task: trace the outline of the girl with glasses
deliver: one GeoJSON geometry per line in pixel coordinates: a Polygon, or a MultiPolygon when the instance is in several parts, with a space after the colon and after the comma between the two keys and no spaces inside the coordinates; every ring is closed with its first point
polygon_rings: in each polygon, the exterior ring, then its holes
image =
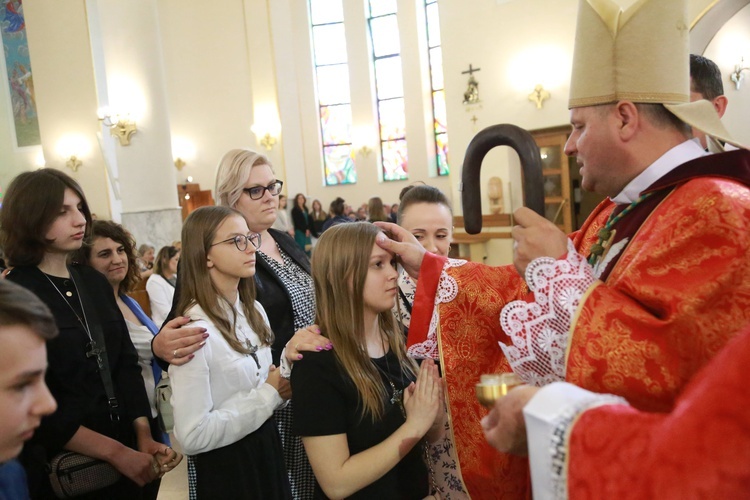
{"type": "MultiPolygon", "coordinates": [[[[315,317],[315,300],[309,258],[288,234],[271,228],[278,214],[278,198],[283,184],[277,180],[269,160],[259,153],[245,149],[234,149],[227,152],[220,161],[217,172],[215,193],[218,204],[236,209],[244,216],[251,231],[261,235],[256,262],[255,282],[258,300],[268,314],[275,339],[271,347],[274,363],[279,365],[284,349],[289,360],[299,359],[309,351],[331,349],[332,345],[313,325],[315,317]]],[[[284,458],[295,499],[306,500],[313,498],[314,477],[299,437],[291,433],[293,400],[287,406],[278,410],[275,415],[284,447],[284,458]]],[[[173,364],[188,364],[204,343],[206,334],[189,326],[177,329],[165,328],[155,338],[152,347],[158,357],[173,364]]],[[[175,295],[182,296],[179,281],[175,295]]],[[[188,469],[192,471],[192,460],[188,456],[188,469]]]]}
{"type": "Polygon", "coordinates": [[[265,310],[255,299],[254,275],[257,249],[261,243],[260,235],[251,232],[242,214],[227,207],[200,207],[186,219],[182,230],[183,252],[181,267],[181,290],[176,313],[192,318],[197,326],[205,328],[209,334],[205,346],[196,352],[193,361],[181,366],[171,365],[169,369],[173,393],[172,399],[176,436],[187,454],[192,455],[197,479],[195,486],[197,498],[270,499],[291,499],[292,495],[283,460],[283,449],[272,413],[290,397],[290,385],[273,364],[271,349],[274,339],[265,310]]]}

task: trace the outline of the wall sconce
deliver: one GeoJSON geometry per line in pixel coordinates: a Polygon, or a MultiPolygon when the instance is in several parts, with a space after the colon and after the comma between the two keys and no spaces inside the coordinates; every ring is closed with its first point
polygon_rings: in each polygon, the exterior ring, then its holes
{"type": "Polygon", "coordinates": [[[734,82],[736,90],[740,90],[741,83],[744,79],[742,72],[746,70],[750,70],[750,67],[744,65],[744,57],[742,57],[740,63],[735,66],[734,72],[732,72],[731,77],[732,82],[734,82]]]}
{"type": "Polygon", "coordinates": [[[529,93],[528,99],[536,104],[536,109],[541,109],[543,106],[543,102],[551,97],[551,94],[542,87],[541,83],[535,86],[534,90],[530,95],[529,93]]]}
{"type": "Polygon", "coordinates": [[[177,136],[173,136],[172,141],[172,148],[173,160],[176,168],[180,170],[189,162],[195,158],[196,150],[195,145],[190,141],[182,137],[177,136]]]}
{"type": "Polygon", "coordinates": [[[281,125],[278,116],[278,112],[275,104],[264,104],[262,103],[255,106],[254,113],[254,123],[251,127],[251,131],[255,134],[259,144],[264,147],[269,152],[277,142],[280,136],[281,130],[281,125]]]}
{"type": "Polygon", "coordinates": [[[121,114],[112,112],[107,108],[101,108],[98,112],[98,118],[104,125],[110,129],[110,134],[113,136],[118,138],[121,146],[126,146],[130,144],[130,138],[137,130],[135,121],[131,120],[129,113],[121,114]]]}
{"type": "Polygon", "coordinates": [[[88,141],[83,136],[77,135],[68,135],[61,138],[58,142],[56,148],[57,153],[65,162],[65,166],[69,168],[74,172],[77,172],[82,165],[82,158],[85,157],[89,149],[88,141]]]}
{"type": "Polygon", "coordinates": [[[277,138],[280,133],[280,125],[264,124],[257,123],[251,126],[251,130],[256,136],[260,145],[264,147],[269,152],[277,142],[277,138]]]}
{"type": "Polygon", "coordinates": [[[361,125],[353,127],[352,132],[352,156],[353,158],[359,155],[367,157],[373,152],[373,148],[371,146],[374,142],[375,133],[373,127],[363,126],[361,125]]]}

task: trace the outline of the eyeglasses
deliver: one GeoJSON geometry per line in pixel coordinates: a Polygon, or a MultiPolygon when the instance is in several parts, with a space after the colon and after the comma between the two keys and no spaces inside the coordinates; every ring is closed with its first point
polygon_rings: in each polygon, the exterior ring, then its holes
{"type": "Polygon", "coordinates": [[[280,194],[283,182],[278,180],[273,183],[266,186],[256,186],[249,188],[243,188],[243,191],[247,193],[252,200],[256,200],[260,199],[265,195],[265,191],[269,191],[272,196],[276,196],[280,194]]]}
{"type": "Polygon", "coordinates": [[[228,239],[213,244],[210,246],[215,246],[224,243],[233,242],[238,250],[244,252],[248,247],[248,242],[252,243],[252,244],[256,249],[260,247],[261,243],[261,234],[257,233],[252,233],[248,235],[238,235],[228,239]]]}

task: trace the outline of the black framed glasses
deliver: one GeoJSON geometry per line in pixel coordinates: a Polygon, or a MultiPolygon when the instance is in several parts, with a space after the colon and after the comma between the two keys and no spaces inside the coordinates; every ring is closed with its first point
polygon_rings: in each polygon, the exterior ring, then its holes
{"type": "Polygon", "coordinates": [[[228,239],[213,244],[210,246],[215,246],[224,243],[233,242],[238,250],[244,252],[248,247],[248,242],[252,243],[252,244],[256,249],[260,247],[261,243],[261,234],[257,233],[251,233],[247,235],[238,235],[228,239]]]}
{"type": "Polygon", "coordinates": [[[280,194],[283,185],[282,181],[277,180],[273,183],[266,186],[256,186],[249,188],[243,188],[243,191],[249,195],[252,200],[256,200],[260,199],[265,195],[265,191],[269,191],[272,196],[276,196],[280,194]]]}

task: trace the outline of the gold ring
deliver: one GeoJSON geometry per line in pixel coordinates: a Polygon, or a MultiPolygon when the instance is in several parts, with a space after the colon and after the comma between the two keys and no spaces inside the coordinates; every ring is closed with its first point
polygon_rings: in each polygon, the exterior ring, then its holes
{"type": "Polygon", "coordinates": [[[299,343],[295,343],[295,347],[294,345],[295,350],[299,351],[298,348],[299,343]]]}
{"type": "Polygon", "coordinates": [[[177,351],[177,350],[176,348],[173,352],[173,356],[176,360],[178,358],[177,351]]]}
{"type": "Polygon", "coordinates": [[[152,463],[152,469],[154,472],[154,473],[158,474],[160,469],[158,464],[156,463],[152,463]]]}

